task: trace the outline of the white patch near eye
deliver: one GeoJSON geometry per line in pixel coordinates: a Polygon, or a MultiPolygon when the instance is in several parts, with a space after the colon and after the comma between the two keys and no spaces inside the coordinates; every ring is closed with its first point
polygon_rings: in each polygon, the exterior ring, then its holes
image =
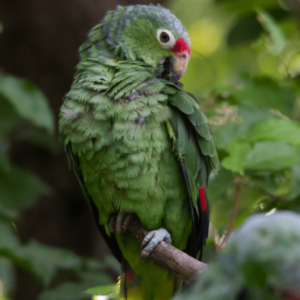
{"type": "Polygon", "coordinates": [[[163,29],[158,29],[157,32],[157,39],[163,49],[169,49],[173,48],[176,42],[176,40],[173,34],[169,30],[163,29]]]}

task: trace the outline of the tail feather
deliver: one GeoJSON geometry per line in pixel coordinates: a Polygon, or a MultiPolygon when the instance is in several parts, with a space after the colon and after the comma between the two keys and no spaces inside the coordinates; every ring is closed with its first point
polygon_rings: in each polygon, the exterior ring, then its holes
{"type": "Polygon", "coordinates": [[[169,275],[165,280],[159,292],[155,298],[152,300],[165,300],[170,299],[174,296],[174,292],[178,293],[179,291],[177,290],[178,286],[176,286],[177,281],[175,277],[173,275],[169,275]]]}
{"type": "Polygon", "coordinates": [[[120,294],[120,299],[125,300],[144,300],[143,295],[141,287],[139,278],[138,277],[132,269],[129,264],[125,259],[123,259],[122,264],[121,273],[120,294]]]}
{"type": "Polygon", "coordinates": [[[129,265],[128,264],[124,258],[122,258],[121,271],[120,282],[121,280],[120,287],[120,299],[127,299],[127,277],[128,269],[129,265]]]}
{"type": "Polygon", "coordinates": [[[149,286],[151,286],[151,277],[144,279],[139,278],[132,269],[126,260],[124,259],[122,263],[121,275],[120,292],[120,299],[125,300],[165,300],[170,299],[176,294],[180,292],[181,286],[181,281],[176,278],[172,275],[167,276],[159,291],[155,296],[149,292],[149,286]]]}

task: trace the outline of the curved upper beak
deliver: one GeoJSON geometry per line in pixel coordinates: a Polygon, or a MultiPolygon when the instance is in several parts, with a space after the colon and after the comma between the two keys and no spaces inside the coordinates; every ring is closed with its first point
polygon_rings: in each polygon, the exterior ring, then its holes
{"type": "Polygon", "coordinates": [[[170,59],[171,66],[170,67],[170,75],[171,73],[170,81],[175,82],[177,82],[184,74],[187,68],[188,62],[190,58],[190,54],[186,51],[181,51],[183,52],[176,52],[170,59]]]}

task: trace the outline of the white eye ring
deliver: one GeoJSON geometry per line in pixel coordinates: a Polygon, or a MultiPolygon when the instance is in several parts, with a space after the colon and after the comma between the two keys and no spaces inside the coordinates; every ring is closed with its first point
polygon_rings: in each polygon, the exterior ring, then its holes
{"type": "Polygon", "coordinates": [[[163,49],[169,49],[173,48],[176,42],[176,40],[173,34],[169,30],[163,29],[158,29],[157,32],[157,39],[163,49]]]}

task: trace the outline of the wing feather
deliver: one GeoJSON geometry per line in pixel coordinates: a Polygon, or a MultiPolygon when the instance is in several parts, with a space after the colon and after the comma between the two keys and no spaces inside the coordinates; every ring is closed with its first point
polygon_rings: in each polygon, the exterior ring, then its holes
{"type": "Polygon", "coordinates": [[[206,117],[193,98],[179,87],[172,83],[166,81],[166,87],[163,92],[169,95],[169,104],[173,107],[170,122],[177,143],[176,156],[178,157],[188,193],[191,210],[191,215],[193,224],[192,229],[192,233],[188,241],[186,252],[195,257],[200,253],[201,258],[203,247],[206,241],[208,235],[209,217],[209,208],[205,189],[207,185],[209,175],[212,169],[218,168],[218,158],[212,134],[206,117]]]}
{"type": "Polygon", "coordinates": [[[99,211],[88,191],[84,181],[84,178],[80,168],[80,164],[78,156],[74,154],[72,150],[72,145],[70,141],[66,146],[65,148],[69,162],[73,169],[80,184],[81,189],[89,205],[94,217],[95,222],[99,230],[105,241],[111,250],[113,254],[121,264],[123,257],[121,252],[117,244],[117,242],[115,238],[115,235],[108,236],[103,225],[100,225],[98,221],[99,219],[99,211]]]}

